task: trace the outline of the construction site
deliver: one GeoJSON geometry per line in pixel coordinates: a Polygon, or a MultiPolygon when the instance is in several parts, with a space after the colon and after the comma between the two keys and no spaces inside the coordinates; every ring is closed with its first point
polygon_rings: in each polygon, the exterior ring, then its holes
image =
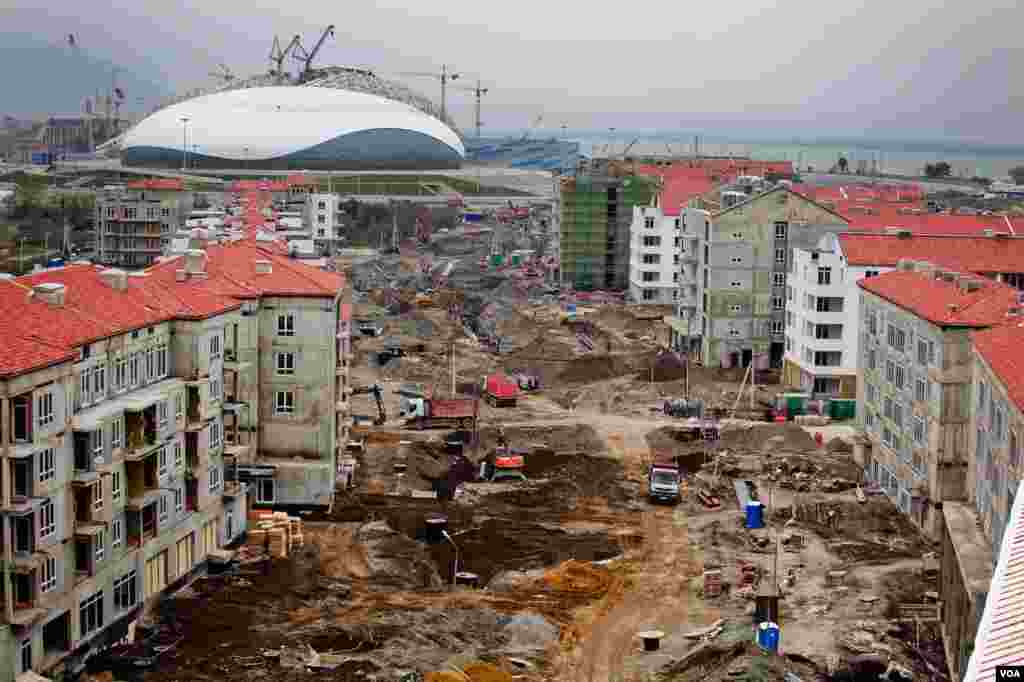
{"type": "Polygon", "coordinates": [[[349,388],[353,423],[332,509],[295,517],[251,511],[249,536],[201,576],[164,600],[135,628],[134,641],[90,662],[93,679],[167,680],[280,679],[471,681],[744,680],[768,681],[945,679],[946,666],[939,632],[935,550],[879,490],[866,487],[852,457],[849,426],[806,418],[800,423],[774,420],[778,373],[703,368],[668,350],[667,310],[627,304],[612,293],[575,294],[571,305],[551,282],[551,242],[543,209],[483,215],[479,225],[448,232],[427,229],[421,244],[402,240],[395,252],[338,258],[352,285],[353,360],[349,388]]]}

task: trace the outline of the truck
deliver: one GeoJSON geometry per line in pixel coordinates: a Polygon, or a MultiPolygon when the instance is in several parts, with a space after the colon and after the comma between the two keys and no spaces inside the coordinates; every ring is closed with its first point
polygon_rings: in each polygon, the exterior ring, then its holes
{"type": "Polygon", "coordinates": [[[527,479],[523,471],[525,467],[525,457],[526,451],[507,447],[499,447],[485,458],[480,464],[480,479],[484,481],[497,482],[506,482],[510,481],[525,482],[527,479]]]}
{"type": "Polygon", "coordinates": [[[478,399],[472,398],[436,399],[432,398],[411,398],[403,402],[404,414],[406,418],[406,426],[418,429],[439,428],[458,428],[466,430],[475,430],[479,407],[478,399]]]}
{"type": "Polygon", "coordinates": [[[664,502],[675,504],[681,501],[680,486],[681,479],[678,465],[673,459],[657,460],[650,465],[648,479],[648,494],[651,503],[664,502]]]}
{"type": "Polygon", "coordinates": [[[519,392],[519,387],[516,381],[503,374],[492,374],[485,379],[484,394],[485,398],[490,405],[497,407],[513,407],[516,405],[519,392]]]}

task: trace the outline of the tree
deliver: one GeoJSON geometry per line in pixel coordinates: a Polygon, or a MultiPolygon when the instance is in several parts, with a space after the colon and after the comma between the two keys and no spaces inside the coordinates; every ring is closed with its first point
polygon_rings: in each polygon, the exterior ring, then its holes
{"type": "Polygon", "coordinates": [[[848,172],[848,160],[844,156],[840,156],[837,163],[840,173],[844,173],[848,172]]]}
{"type": "Polygon", "coordinates": [[[16,217],[24,217],[39,211],[43,206],[47,190],[47,177],[40,175],[21,173],[15,178],[14,213],[16,217]]]}
{"type": "Polygon", "coordinates": [[[1020,185],[1024,184],[1024,166],[1017,166],[1009,169],[1008,174],[1012,179],[1014,183],[1020,185]]]}
{"type": "Polygon", "coordinates": [[[944,178],[952,176],[952,166],[947,162],[941,161],[933,164],[929,163],[925,165],[924,170],[925,176],[929,178],[944,178]]]}

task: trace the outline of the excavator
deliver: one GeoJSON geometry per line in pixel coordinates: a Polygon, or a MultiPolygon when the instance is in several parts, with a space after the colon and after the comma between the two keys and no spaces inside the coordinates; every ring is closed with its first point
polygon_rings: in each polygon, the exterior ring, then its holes
{"type": "Polygon", "coordinates": [[[356,386],[351,389],[352,396],[361,395],[365,395],[369,394],[374,396],[378,411],[378,417],[372,422],[376,426],[381,426],[386,422],[387,417],[382,398],[383,394],[383,389],[380,384],[374,384],[367,386],[356,386]]]}

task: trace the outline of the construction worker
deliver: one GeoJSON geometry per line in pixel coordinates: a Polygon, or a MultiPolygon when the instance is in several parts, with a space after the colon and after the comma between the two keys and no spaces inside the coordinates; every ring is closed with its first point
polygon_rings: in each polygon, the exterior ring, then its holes
{"type": "Polygon", "coordinates": [[[498,431],[497,440],[499,448],[507,448],[508,444],[507,438],[503,426],[499,426],[498,431]]]}

